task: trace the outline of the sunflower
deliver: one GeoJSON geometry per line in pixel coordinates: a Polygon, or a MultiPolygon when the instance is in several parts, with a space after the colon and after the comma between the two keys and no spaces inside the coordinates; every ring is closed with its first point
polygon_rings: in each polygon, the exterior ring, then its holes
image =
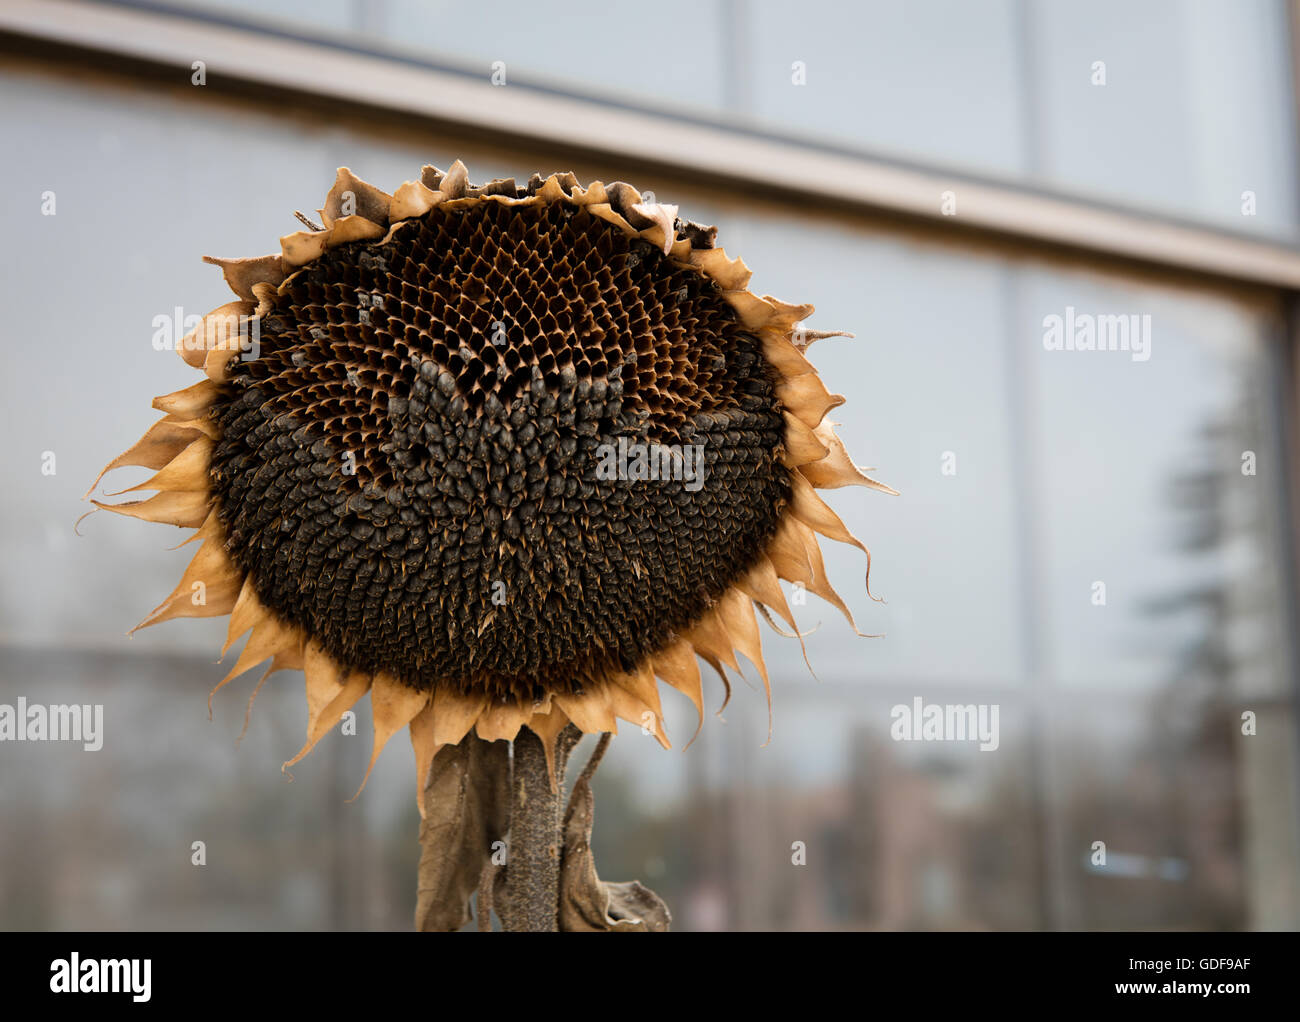
{"type": "Polygon", "coordinates": [[[225,649],[251,632],[234,665],[213,691],[269,659],[255,693],[274,671],[303,670],[308,714],[306,741],[285,769],[302,759],[368,692],[373,706],[374,760],[391,737],[408,726],[421,787],[438,750],[465,740],[512,741],[525,726],[542,739],[552,766],[557,735],[570,723],[582,732],[614,732],[619,719],[647,728],[667,748],[657,678],[686,695],[704,721],[700,659],[722,678],[746,656],[771,694],[754,609],[796,627],[779,580],[802,586],[853,617],[827,580],[818,535],[867,551],[815,491],[854,483],[893,493],[854,465],[826,415],[845,399],[829,392],[804,352],[822,334],[801,326],[814,309],[750,293],[748,267],[714,245],[716,230],[679,219],[677,207],[649,201],[626,183],[580,185],[572,173],[471,185],[459,160],[445,173],[430,167],[389,194],[340,169],[316,224],[282,238],[278,255],[215,260],[237,299],[211,312],[177,347],[203,380],[152,402],[163,417],[104,470],[139,465],[157,472],[133,491],[155,491],[146,499],[94,504],[116,513],[193,530],[197,551],[176,588],[136,628],[182,617],[231,615],[225,649]]]}

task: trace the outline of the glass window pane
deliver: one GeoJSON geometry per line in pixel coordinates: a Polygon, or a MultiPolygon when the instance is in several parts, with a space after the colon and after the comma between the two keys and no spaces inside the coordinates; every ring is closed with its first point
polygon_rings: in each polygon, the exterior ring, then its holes
{"type": "MultiPolygon", "coordinates": [[[[871,639],[859,639],[819,600],[796,610],[820,684],[810,677],[796,640],[765,633],[774,690],[774,739],[766,748],[767,707],[754,671],[687,753],[663,753],[627,727],[603,769],[596,837],[603,876],[642,879],[668,897],[684,928],[1297,926],[1295,714],[1289,657],[1291,589],[1280,493],[1287,479],[1276,439],[1278,301],[1155,282],[1119,269],[1071,270],[969,241],[952,246],[862,221],[648,182],[689,216],[720,223],[722,244],[756,268],[755,289],[819,305],[809,326],[859,335],[816,342],[811,358],[848,403],[833,413],[853,453],[903,494],[833,490],[828,501],[873,549],[873,604],[862,589],[864,557],[848,548],[828,554],[829,572],[871,639]],[[892,740],[891,713],[914,700],[999,706],[999,747],[892,740]],[[1043,319],[1070,309],[1088,315],[1151,315],[1150,354],[1045,350],[1043,319]],[[1121,865],[1156,864],[1127,898],[1122,878],[1090,873],[1083,853],[1102,839],[1121,865]],[[809,867],[792,874],[794,841],[807,843],[809,867]],[[1243,710],[1257,713],[1257,738],[1240,734],[1243,710]],[[1105,606],[1091,603],[1096,580],[1107,583],[1105,606]]],[[[174,622],[126,641],[120,634],[171,589],[186,558],[173,531],[98,514],[70,533],[93,473],[153,421],[146,399],[194,382],[176,356],[151,347],[155,315],[208,310],[226,299],[222,282],[196,256],[264,253],[317,203],[339,163],[385,185],[463,155],[476,178],[530,172],[511,151],[410,137],[199,97],[187,101],[112,79],[84,81],[5,69],[0,131],[31,157],[14,163],[1,203],[16,240],[0,261],[12,291],[1,394],[10,422],[0,470],[10,483],[1,511],[0,700],[104,701],[109,740],[96,758],[0,743],[0,769],[38,778],[0,791],[0,816],[24,821],[22,843],[0,836],[0,879],[40,872],[39,882],[0,891],[0,924],[17,926],[405,927],[409,922],[414,826],[409,756],[395,739],[358,804],[342,809],[363,774],[371,727],[363,704],[355,736],[331,735],[284,786],[278,766],[302,743],[301,678],[280,674],[259,695],[246,743],[234,750],[252,677],[217,696],[215,729],[201,720],[225,621],[174,622]],[[199,884],[164,838],[175,831],[240,835],[235,875],[258,872],[266,885],[199,884]],[[43,191],[57,192],[58,216],[40,215],[43,191]],[[56,475],[39,472],[44,450],[58,455],[56,475]]],[[[679,750],[696,729],[693,708],[668,692],[669,730],[679,750]]],[[[722,701],[714,679],[705,706],[722,701]]]]}
{"type": "Polygon", "coordinates": [[[915,0],[906,4],[882,0],[853,4],[811,0],[794,8],[780,0],[760,0],[745,9],[751,57],[745,69],[744,110],[758,124],[828,143],[1016,177],[1026,170],[1024,108],[1018,96],[1022,86],[1017,58],[1017,5],[1011,0],[915,0]]]}
{"type": "Polygon", "coordinates": [[[1286,470],[1278,444],[1276,318],[1206,294],[1172,290],[1083,274],[1060,274],[1029,270],[1023,276],[1017,317],[1029,368],[1035,412],[1027,424],[1035,452],[1037,492],[1034,505],[1044,546],[1045,591],[1041,594],[1047,671],[1067,685],[1132,689],[1160,685],[1205,658],[1227,670],[1234,690],[1274,694],[1285,687],[1284,548],[1278,517],[1286,470]],[[1122,345],[1128,329],[1130,350],[1047,350],[1064,333],[1083,344],[1090,330],[1107,345],[1122,345]]]}
{"type": "Polygon", "coordinates": [[[650,14],[636,5],[606,5],[598,18],[547,13],[524,0],[486,0],[468,21],[449,0],[337,0],[315,5],[292,0],[165,0],[173,7],[438,63],[508,85],[555,88],[610,102],[706,119],[727,129],[765,131],[804,142],[1030,185],[1253,234],[1293,240],[1300,231],[1289,14],[1285,0],[1097,0],[1091,3],[1025,3],[1012,0],[891,0],[805,0],[796,10],[783,0],[664,0],[650,14]]]}
{"type": "Polygon", "coordinates": [[[1059,704],[1053,712],[1049,796],[1062,830],[1059,864],[1064,928],[1096,930],[1294,930],[1300,898],[1295,869],[1298,847],[1294,807],[1298,796],[1293,754],[1296,720],[1290,707],[1270,702],[1246,705],[1187,676],[1169,679],[1146,700],[1109,700],[1079,696],[1059,704]],[[1256,705],[1259,731],[1253,738],[1241,735],[1240,706],[1256,705]]]}
{"type": "Polygon", "coordinates": [[[1136,4],[1122,0],[1099,0],[1086,4],[1050,3],[1026,4],[1034,103],[1035,175],[1052,186],[1213,223],[1235,230],[1293,237],[1297,229],[1294,110],[1287,5],[1275,0],[1157,0],[1136,4]]]}
{"type": "MultiPolygon", "coordinates": [[[[863,231],[794,216],[743,216],[724,219],[719,241],[757,270],[752,288],[791,301],[815,301],[811,329],[850,329],[857,339],[831,338],[816,342],[808,354],[833,392],[843,393],[848,401],[831,413],[854,458],[904,495],[900,499],[852,487],[830,491],[826,500],[873,552],[871,589],[885,604],[869,601],[864,588],[864,557],[851,549],[827,552],[828,573],[865,632],[885,634],[883,639],[856,639],[836,612],[813,597],[797,616],[822,625],[812,642],[814,669],[837,669],[882,678],[954,678],[1008,681],[1023,677],[1013,512],[1015,498],[1004,319],[1005,269],[997,260],[869,235],[863,231]]],[[[773,644],[792,665],[803,661],[780,640],[773,644]]]]}
{"type": "Polygon", "coordinates": [[[368,26],[375,38],[404,49],[426,53],[482,73],[484,79],[503,68],[506,82],[514,81],[573,89],[606,101],[682,110],[720,109],[725,97],[724,16],[727,5],[718,0],[664,0],[650,8],[637,4],[603,4],[599,10],[549,7],[521,0],[493,0],[475,5],[473,19],[466,21],[461,4],[422,0],[388,0],[380,17],[372,18],[368,26]]]}

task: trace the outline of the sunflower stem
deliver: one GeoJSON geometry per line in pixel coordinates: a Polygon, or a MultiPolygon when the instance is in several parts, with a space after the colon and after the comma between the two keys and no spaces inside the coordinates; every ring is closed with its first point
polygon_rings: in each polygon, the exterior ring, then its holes
{"type": "Polygon", "coordinates": [[[561,832],[561,788],[568,755],[580,734],[570,724],[556,738],[555,761],[556,786],[553,791],[547,763],[547,752],[541,738],[528,727],[521,728],[513,744],[512,785],[509,856],[505,872],[503,895],[496,907],[506,932],[557,932],[560,869],[563,844],[561,832]]]}

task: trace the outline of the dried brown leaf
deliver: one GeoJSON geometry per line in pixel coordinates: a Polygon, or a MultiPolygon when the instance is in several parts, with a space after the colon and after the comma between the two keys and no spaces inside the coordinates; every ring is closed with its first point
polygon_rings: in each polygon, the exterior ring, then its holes
{"type": "Polygon", "coordinates": [[[425,815],[420,828],[421,857],[418,869],[417,929],[424,932],[459,930],[470,918],[469,900],[478,888],[485,866],[490,863],[492,842],[502,839],[509,826],[510,776],[509,743],[487,742],[470,733],[458,744],[443,747],[434,758],[425,789],[425,815]]]}
{"type": "Polygon", "coordinates": [[[594,798],[589,781],[589,772],[585,770],[575,783],[564,819],[564,847],[560,879],[559,927],[561,932],[668,932],[671,922],[671,915],[665,903],[653,892],[637,881],[623,882],[602,882],[597,875],[591,848],[591,834],[594,817],[594,798]]]}

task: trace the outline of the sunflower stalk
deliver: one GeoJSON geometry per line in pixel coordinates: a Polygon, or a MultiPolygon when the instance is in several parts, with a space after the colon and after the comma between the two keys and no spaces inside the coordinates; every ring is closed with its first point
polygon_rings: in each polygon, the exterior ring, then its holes
{"type": "Polygon", "coordinates": [[[530,728],[522,728],[513,743],[511,786],[512,790],[509,857],[507,866],[496,882],[503,890],[496,909],[507,932],[558,932],[561,857],[563,845],[561,829],[561,788],[568,755],[581,736],[579,730],[568,724],[554,740],[554,748],[548,752],[543,739],[530,728]],[[554,779],[548,764],[548,759],[554,763],[554,779]]]}

